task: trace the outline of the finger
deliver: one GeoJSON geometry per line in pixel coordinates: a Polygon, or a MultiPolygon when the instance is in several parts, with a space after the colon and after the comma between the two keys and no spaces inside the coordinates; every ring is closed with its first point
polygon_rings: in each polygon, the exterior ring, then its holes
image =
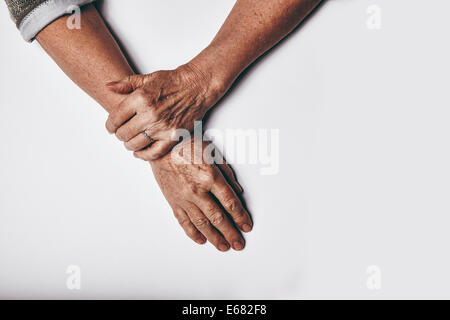
{"type": "Polygon", "coordinates": [[[126,77],[126,78],[119,81],[114,81],[107,84],[108,88],[114,92],[121,94],[128,94],[140,87],[144,85],[145,76],[139,75],[131,75],[133,76],[126,77]]]}
{"type": "Polygon", "coordinates": [[[236,191],[240,194],[243,193],[243,189],[237,180],[235,173],[231,166],[227,163],[223,162],[224,163],[219,163],[217,164],[224,176],[231,185],[235,191],[236,191]]]}
{"type": "Polygon", "coordinates": [[[243,188],[242,188],[237,180],[235,173],[231,167],[226,161],[221,152],[220,152],[212,143],[207,146],[207,148],[211,148],[211,150],[210,154],[214,160],[215,163],[219,168],[225,178],[227,179],[228,183],[230,183],[234,190],[240,194],[243,192],[243,188]]]}
{"type": "Polygon", "coordinates": [[[110,134],[114,134],[121,125],[131,119],[136,114],[135,110],[130,109],[126,108],[118,108],[112,112],[109,116],[105,125],[107,130],[110,134]]]}
{"type": "Polygon", "coordinates": [[[106,128],[111,134],[115,133],[118,129],[120,127],[137,113],[137,109],[148,105],[148,101],[145,96],[145,94],[140,91],[136,91],[123,100],[120,104],[115,110],[111,112],[106,123],[106,128]]]}
{"type": "Polygon", "coordinates": [[[137,158],[147,161],[151,161],[156,160],[162,157],[168,153],[177,142],[178,141],[157,141],[151,145],[152,146],[144,150],[134,152],[134,156],[137,158]]]}
{"type": "Polygon", "coordinates": [[[137,114],[132,118],[117,129],[116,134],[117,138],[121,141],[127,142],[138,135],[143,135],[142,133],[146,128],[149,124],[148,118],[141,114],[137,114]]]}
{"type": "Polygon", "coordinates": [[[173,211],[176,218],[188,237],[192,239],[194,241],[199,244],[204,244],[206,241],[206,239],[198,230],[192,223],[187,214],[182,208],[177,208],[173,210],[173,211]]]}
{"type": "Polygon", "coordinates": [[[229,244],[231,244],[234,250],[239,251],[243,249],[245,245],[245,241],[242,237],[240,233],[236,228],[231,222],[228,217],[222,209],[212,198],[210,194],[205,194],[205,195],[196,199],[195,203],[197,206],[209,220],[212,226],[216,228],[222,234],[229,244]]]}
{"type": "Polygon", "coordinates": [[[213,185],[211,191],[221,204],[224,208],[231,216],[233,220],[240,229],[245,232],[250,232],[252,228],[253,224],[247,210],[243,207],[242,203],[234,191],[227,182],[224,177],[220,174],[213,185]]]}
{"type": "Polygon", "coordinates": [[[127,150],[132,151],[139,151],[144,149],[148,147],[153,143],[156,141],[151,141],[141,133],[128,141],[124,144],[127,150]]]}
{"type": "Polygon", "coordinates": [[[195,204],[189,204],[185,209],[186,213],[187,213],[193,225],[206,237],[209,242],[215,246],[218,250],[223,252],[228,251],[230,247],[228,243],[218,231],[213,228],[210,222],[195,204]]]}

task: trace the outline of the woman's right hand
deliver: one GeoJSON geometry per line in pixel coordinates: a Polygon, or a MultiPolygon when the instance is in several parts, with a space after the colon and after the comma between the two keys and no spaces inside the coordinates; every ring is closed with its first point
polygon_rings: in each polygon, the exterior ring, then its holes
{"type": "Polygon", "coordinates": [[[125,95],[123,100],[110,114],[105,127],[111,134],[115,133],[118,139],[124,142],[127,149],[134,152],[147,161],[155,160],[167,154],[178,142],[178,130],[193,132],[196,121],[201,121],[207,113],[226,92],[226,87],[208,71],[192,63],[188,63],[173,70],[157,71],[147,75],[137,75],[129,76],[122,80],[109,83],[108,86],[113,93],[125,95]]]}

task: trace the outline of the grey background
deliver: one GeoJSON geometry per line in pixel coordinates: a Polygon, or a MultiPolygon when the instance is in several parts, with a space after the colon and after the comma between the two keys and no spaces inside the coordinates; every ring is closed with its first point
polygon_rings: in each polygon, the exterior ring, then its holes
{"type": "MultiPolygon", "coordinates": [[[[330,0],[304,25],[251,69],[210,119],[209,127],[281,129],[280,172],[274,176],[261,176],[256,165],[235,165],[255,222],[255,230],[248,237],[245,252],[220,254],[210,246],[196,246],[186,238],[173,217],[146,164],[135,160],[103,129],[107,114],[70,81],[34,42],[32,46],[22,41],[8,17],[5,3],[0,1],[2,49],[0,55],[0,298],[364,298],[450,298],[449,222],[450,102],[448,86],[450,70],[448,37],[450,2],[446,0],[421,1],[417,0],[330,0]],[[368,30],[366,9],[373,3],[382,9],[382,30],[368,30]],[[81,290],[68,291],[66,268],[70,265],[81,266],[81,290]],[[368,290],[366,268],[376,264],[381,270],[381,290],[368,290]]],[[[156,0],[104,1],[102,9],[107,20],[141,72],[177,67],[192,57],[211,40],[234,3],[230,0],[156,0]]]]}

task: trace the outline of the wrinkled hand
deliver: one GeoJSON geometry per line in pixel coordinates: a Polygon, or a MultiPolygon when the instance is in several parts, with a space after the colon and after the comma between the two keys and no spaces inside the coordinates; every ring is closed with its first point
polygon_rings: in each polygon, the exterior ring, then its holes
{"type": "Polygon", "coordinates": [[[148,75],[138,75],[130,76],[120,81],[109,83],[108,87],[114,92],[122,94],[128,94],[121,104],[110,114],[106,124],[107,130],[111,133],[115,133],[119,140],[124,142],[127,149],[135,152],[139,158],[147,160],[155,160],[168,153],[177,142],[177,129],[185,129],[191,132],[194,127],[194,122],[202,120],[208,110],[221,98],[224,93],[217,81],[210,75],[191,64],[186,64],[174,70],[166,71],[158,71],[148,75]],[[155,141],[150,141],[147,137],[151,137],[155,141]],[[147,136],[143,134],[144,130],[147,136]]]}
{"type": "Polygon", "coordinates": [[[200,164],[193,164],[195,159],[194,152],[201,153],[208,147],[209,143],[200,142],[200,148],[193,148],[193,141],[178,146],[171,153],[160,159],[151,162],[154,174],[179,223],[190,238],[200,244],[204,244],[207,240],[215,246],[219,251],[226,251],[231,247],[235,250],[242,250],[246,244],[239,230],[246,232],[251,231],[253,225],[250,217],[236,193],[242,191],[231,168],[224,161],[217,165],[210,159],[206,159],[200,164]],[[192,154],[191,158],[186,159],[186,154],[192,154]]]}

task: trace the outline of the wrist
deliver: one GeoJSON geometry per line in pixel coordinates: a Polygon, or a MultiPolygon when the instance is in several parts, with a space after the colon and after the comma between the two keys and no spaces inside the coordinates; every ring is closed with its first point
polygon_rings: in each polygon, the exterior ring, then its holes
{"type": "Polygon", "coordinates": [[[234,69],[229,60],[226,59],[220,49],[210,45],[197,56],[186,64],[201,74],[208,79],[209,87],[211,95],[219,97],[218,101],[229,89],[235,80],[240,75],[240,71],[234,69]]]}

